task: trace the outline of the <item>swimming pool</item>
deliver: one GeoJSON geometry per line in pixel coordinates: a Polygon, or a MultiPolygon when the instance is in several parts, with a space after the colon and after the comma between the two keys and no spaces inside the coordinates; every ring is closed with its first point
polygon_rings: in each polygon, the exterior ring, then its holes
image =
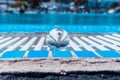
{"type": "Polygon", "coordinates": [[[96,58],[100,57],[105,58],[120,58],[120,46],[117,44],[120,44],[120,39],[119,41],[120,35],[120,15],[118,14],[70,14],[0,14],[0,34],[1,34],[5,35],[0,37],[0,59],[13,58],[17,59],[22,58],[70,58],[79,58],[83,57],[88,58],[88,57],[92,58],[96,58]],[[67,51],[59,51],[58,50],[50,51],[48,47],[45,43],[46,34],[37,36],[29,34],[29,33],[42,32],[48,32],[55,27],[59,27],[66,30],[66,31],[70,32],[71,37],[70,44],[67,51]],[[81,34],[78,33],[90,33],[91,34],[81,34]],[[12,36],[8,33],[16,33],[12,35],[12,36]],[[25,32],[30,36],[26,36],[25,32]],[[73,32],[75,35],[71,36],[71,32],[73,35],[73,32]],[[4,32],[6,33],[8,34],[4,34],[4,32]],[[16,34],[18,31],[18,35],[16,34]]]}

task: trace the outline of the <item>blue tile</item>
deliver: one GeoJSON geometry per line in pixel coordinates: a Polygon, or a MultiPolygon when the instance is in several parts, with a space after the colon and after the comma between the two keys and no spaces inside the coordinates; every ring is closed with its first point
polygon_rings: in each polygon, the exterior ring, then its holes
{"type": "Polygon", "coordinates": [[[101,55],[102,57],[107,58],[120,58],[120,54],[119,54],[116,52],[112,50],[108,51],[99,51],[101,50],[97,51],[97,53],[101,55]]]}
{"type": "Polygon", "coordinates": [[[77,56],[80,57],[92,57],[97,58],[97,54],[96,56],[93,52],[89,51],[74,51],[77,56]]]}
{"type": "Polygon", "coordinates": [[[57,50],[53,50],[52,52],[52,56],[55,58],[71,58],[72,56],[73,55],[69,52],[71,51],[63,51],[57,50]]]}
{"type": "Polygon", "coordinates": [[[26,51],[8,51],[4,53],[1,57],[2,58],[22,58],[24,55],[26,51]]]}
{"type": "Polygon", "coordinates": [[[36,51],[38,50],[34,50],[29,52],[27,57],[30,58],[47,58],[48,56],[48,51],[46,50],[42,50],[38,51],[40,50],[36,51]]]}

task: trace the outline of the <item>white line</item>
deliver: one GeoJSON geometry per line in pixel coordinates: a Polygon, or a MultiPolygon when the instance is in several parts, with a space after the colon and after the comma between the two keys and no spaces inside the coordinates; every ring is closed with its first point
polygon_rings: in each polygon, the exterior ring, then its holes
{"type": "Polygon", "coordinates": [[[85,37],[81,37],[81,39],[82,39],[91,44],[91,45],[96,47],[101,50],[110,50],[102,46],[91,40],[85,37]]]}
{"type": "Polygon", "coordinates": [[[116,45],[120,45],[120,43],[116,41],[106,38],[102,36],[97,36],[97,38],[104,40],[111,43],[116,45]]]}
{"type": "Polygon", "coordinates": [[[4,48],[5,47],[14,42],[15,42],[21,38],[19,37],[17,37],[13,39],[1,45],[0,44],[0,49],[4,48]]]}
{"type": "Polygon", "coordinates": [[[2,43],[8,40],[12,39],[12,37],[9,37],[7,38],[2,39],[1,38],[0,43],[2,43]]]}
{"type": "Polygon", "coordinates": [[[87,50],[91,51],[95,51],[95,49],[94,49],[81,40],[77,37],[73,37],[74,41],[75,40],[82,46],[87,50]]]}
{"type": "Polygon", "coordinates": [[[23,58],[27,58],[29,51],[26,51],[23,57],[23,58]]]}
{"type": "Polygon", "coordinates": [[[3,37],[0,37],[0,39],[3,39],[3,37]]]}
{"type": "Polygon", "coordinates": [[[115,37],[111,35],[105,35],[105,37],[112,39],[119,41],[120,41],[120,38],[115,37]]]}
{"type": "Polygon", "coordinates": [[[44,37],[40,38],[40,39],[38,43],[35,47],[34,50],[41,50],[45,40],[45,37],[44,37]]]}
{"type": "Polygon", "coordinates": [[[53,59],[52,52],[48,46],[47,45],[48,57],[50,59],[52,59],[52,57],[53,59]]]}
{"type": "Polygon", "coordinates": [[[95,51],[92,52],[97,55],[99,58],[103,58],[100,54],[95,51]]]}
{"type": "Polygon", "coordinates": [[[70,42],[69,43],[71,47],[75,50],[82,51],[79,46],[70,39],[70,42]]]}
{"type": "Polygon", "coordinates": [[[112,34],[112,35],[120,38],[120,35],[118,34],[112,34]]]}
{"type": "Polygon", "coordinates": [[[107,42],[101,40],[91,36],[88,37],[91,39],[104,45],[115,50],[120,50],[120,48],[115,45],[107,43],[107,42]]]}
{"type": "Polygon", "coordinates": [[[77,58],[79,58],[75,53],[74,51],[70,51],[70,52],[72,55],[72,57],[76,59],[77,58]]]}
{"type": "Polygon", "coordinates": [[[15,49],[22,44],[22,43],[28,39],[28,37],[26,37],[17,42],[7,49],[5,50],[7,51],[11,51],[15,49]]]}
{"type": "Polygon", "coordinates": [[[37,38],[38,37],[33,37],[30,41],[23,46],[20,50],[25,50],[29,49],[30,46],[34,43],[37,38]]]}

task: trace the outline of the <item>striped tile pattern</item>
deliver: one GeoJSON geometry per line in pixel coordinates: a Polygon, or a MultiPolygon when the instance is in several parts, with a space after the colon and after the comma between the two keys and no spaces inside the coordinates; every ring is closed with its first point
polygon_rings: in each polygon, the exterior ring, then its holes
{"type": "MultiPolygon", "coordinates": [[[[79,58],[79,57],[95,57],[96,58],[97,57],[109,58],[109,57],[112,58],[117,57],[118,58],[120,57],[120,34],[117,33],[113,33],[113,34],[92,34],[92,35],[88,35],[88,34],[77,34],[73,36],[73,35],[70,35],[70,42],[66,51],[63,51],[64,52],[64,54],[68,54],[68,53],[71,53],[69,54],[70,55],[70,57],[73,57],[73,58],[76,57],[76,58],[79,58]],[[109,55],[107,56],[107,54],[109,55]],[[90,56],[89,55],[90,54],[90,56]]],[[[41,54],[44,54],[44,51],[43,50],[46,50],[45,53],[46,55],[44,55],[43,57],[47,57],[48,56],[48,58],[51,58],[51,57],[54,58],[54,56],[56,56],[59,57],[60,55],[57,55],[59,52],[59,51],[55,53],[55,52],[49,50],[48,46],[46,45],[45,40],[47,38],[45,36],[35,36],[36,37],[26,36],[26,37],[23,37],[23,36],[18,36],[18,37],[10,37],[9,35],[8,37],[2,37],[2,36],[0,37],[0,58],[6,58],[7,54],[9,55],[12,56],[13,59],[13,56],[19,57],[20,56],[21,57],[22,56],[22,58],[29,58],[29,57],[33,57],[31,55],[34,55],[35,54],[39,55],[40,58],[42,55],[38,54],[37,52],[40,52],[41,54]],[[21,55],[20,54],[18,55],[19,51],[22,52],[21,55]],[[49,53],[47,54],[46,51],[49,53]],[[40,51],[43,51],[42,53],[40,51]]],[[[62,54],[61,57],[64,57],[64,55],[62,54]]],[[[66,57],[69,57],[69,56],[66,56],[66,57]]]]}

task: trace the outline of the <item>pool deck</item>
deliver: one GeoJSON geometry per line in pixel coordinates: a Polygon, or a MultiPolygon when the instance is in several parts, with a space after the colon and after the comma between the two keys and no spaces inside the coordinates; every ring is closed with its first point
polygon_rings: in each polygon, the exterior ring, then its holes
{"type": "Polygon", "coordinates": [[[68,58],[67,58],[63,56],[62,58],[58,56],[55,56],[55,53],[50,51],[45,42],[45,40],[47,33],[30,33],[32,34],[24,33],[25,34],[20,33],[10,34],[6,33],[2,33],[1,35],[0,33],[0,51],[1,49],[0,55],[1,59],[0,60],[0,74],[14,72],[24,73],[31,72],[50,72],[63,74],[63,75],[67,73],[67,72],[76,71],[88,72],[91,71],[112,71],[119,72],[120,70],[120,66],[119,68],[120,62],[120,34],[116,33],[110,34],[87,34],[75,33],[77,34],[70,33],[70,43],[67,48],[67,49],[70,53],[73,56],[68,58]],[[47,57],[37,58],[35,57],[31,58],[27,57],[30,55],[30,51],[40,51],[43,50],[48,51],[48,55],[47,57]],[[14,52],[11,51],[13,51],[19,51],[21,57],[19,58],[6,58],[5,54],[13,55],[18,53],[14,52]],[[87,54],[91,54],[91,53],[97,56],[98,57],[96,57],[89,55],[92,57],[86,56],[85,57],[86,53],[84,53],[84,51],[88,51],[87,54]],[[77,53],[74,51],[79,51],[85,55],[79,54],[81,53],[77,53]],[[21,52],[24,51],[25,51],[25,53],[21,52]],[[108,54],[107,56],[105,55],[108,54]]]}
{"type": "Polygon", "coordinates": [[[66,75],[68,73],[76,72],[85,73],[94,72],[92,73],[97,72],[111,72],[111,74],[114,72],[120,75],[120,66],[119,68],[120,63],[120,59],[98,59],[86,58],[83,58],[79,59],[29,59],[13,60],[0,60],[0,75],[5,75],[14,74],[12,75],[17,74],[26,74],[31,72],[32,73],[38,73],[36,74],[45,73],[53,73],[62,75],[66,75]]]}

